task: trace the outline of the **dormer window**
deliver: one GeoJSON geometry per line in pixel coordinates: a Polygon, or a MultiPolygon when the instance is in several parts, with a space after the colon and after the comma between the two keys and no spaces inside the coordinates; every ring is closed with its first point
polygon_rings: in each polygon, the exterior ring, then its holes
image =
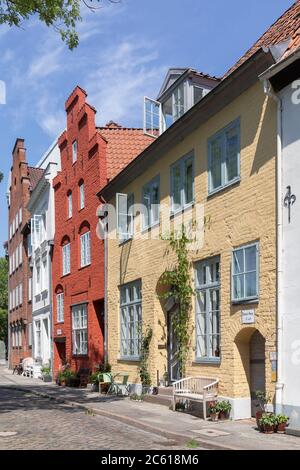
{"type": "Polygon", "coordinates": [[[157,137],[181,117],[193,106],[197,103],[212,89],[220,82],[214,77],[210,77],[191,69],[170,69],[168,73],[158,96],[157,100],[144,97],[144,132],[150,136],[157,137]]]}

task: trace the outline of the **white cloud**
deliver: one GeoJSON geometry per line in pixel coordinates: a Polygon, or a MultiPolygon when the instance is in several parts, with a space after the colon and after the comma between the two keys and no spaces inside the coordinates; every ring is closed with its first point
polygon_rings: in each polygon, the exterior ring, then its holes
{"type": "Polygon", "coordinates": [[[43,51],[30,63],[28,71],[28,78],[31,79],[37,80],[41,78],[44,78],[52,74],[58,70],[63,66],[62,56],[63,48],[65,46],[60,46],[52,50],[50,46],[50,52],[46,53],[43,51]]]}

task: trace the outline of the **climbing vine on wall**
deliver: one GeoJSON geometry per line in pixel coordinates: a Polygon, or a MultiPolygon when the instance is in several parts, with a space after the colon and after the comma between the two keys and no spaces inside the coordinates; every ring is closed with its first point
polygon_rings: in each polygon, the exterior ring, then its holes
{"type": "Polygon", "coordinates": [[[150,345],[153,334],[153,333],[152,329],[148,326],[145,331],[142,335],[141,344],[141,350],[140,373],[140,378],[143,386],[150,386],[151,384],[151,377],[150,377],[148,361],[149,357],[150,345]]]}
{"type": "Polygon", "coordinates": [[[191,263],[188,257],[188,246],[191,241],[183,224],[181,230],[172,233],[168,236],[162,238],[168,241],[170,248],[176,255],[176,262],[173,268],[165,271],[161,278],[161,284],[170,285],[170,290],[161,296],[166,299],[173,298],[177,306],[177,312],[174,316],[174,330],[178,345],[178,359],[181,376],[184,376],[190,341],[189,323],[192,304],[192,300],[194,293],[192,286],[191,271],[191,263]]]}

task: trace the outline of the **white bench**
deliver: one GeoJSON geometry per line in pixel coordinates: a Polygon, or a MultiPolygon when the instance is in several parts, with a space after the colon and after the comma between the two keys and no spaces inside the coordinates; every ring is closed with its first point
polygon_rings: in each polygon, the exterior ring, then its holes
{"type": "Polygon", "coordinates": [[[190,377],[179,380],[173,383],[173,411],[176,411],[176,399],[186,399],[192,401],[198,401],[203,403],[203,415],[205,420],[207,419],[206,408],[206,402],[216,400],[218,396],[218,388],[219,380],[214,378],[195,376],[197,377],[190,377]]]}

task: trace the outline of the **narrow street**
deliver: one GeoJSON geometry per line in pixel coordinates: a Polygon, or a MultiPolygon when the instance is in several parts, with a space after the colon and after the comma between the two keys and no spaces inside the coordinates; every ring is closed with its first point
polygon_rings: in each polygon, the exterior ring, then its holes
{"type": "Polygon", "coordinates": [[[86,412],[77,410],[69,406],[57,404],[48,399],[37,397],[29,393],[21,392],[0,387],[0,450],[26,449],[31,450],[95,450],[106,449],[117,450],[186,449],[185,445],[181,446],[176,443],[150,433],[139,430],[111,419],[90,414],[86,412]],[[5,432],[17,434],[4,437],[5,432]]]}

